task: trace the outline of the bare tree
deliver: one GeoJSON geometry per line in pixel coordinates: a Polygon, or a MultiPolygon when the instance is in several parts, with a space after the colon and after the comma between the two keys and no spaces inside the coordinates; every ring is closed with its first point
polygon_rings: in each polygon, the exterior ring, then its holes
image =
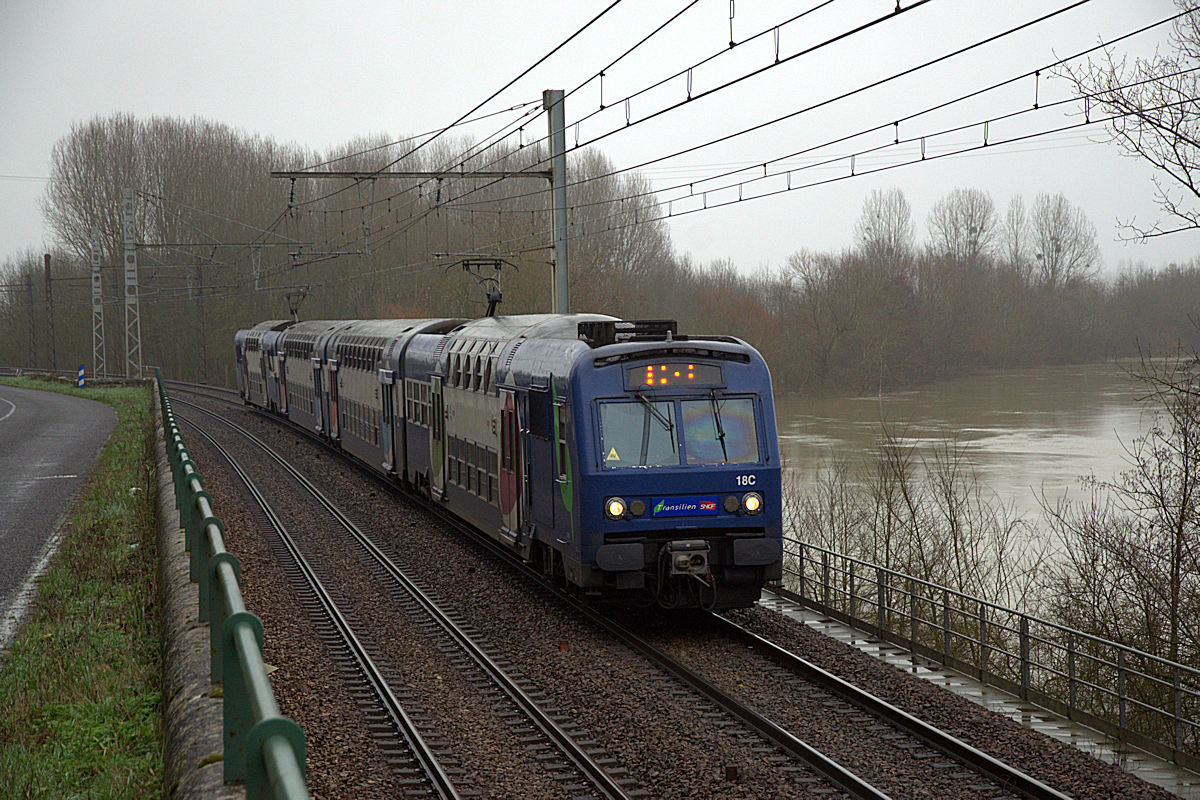
{"type": "Polygon", "coordinates": [[[1180,353],[1166,360],[1143,359],[1137,378],[1143,390],[1142,400],[1151,407],[1152,423],[1148,431],[1126,447],[1129,469],[1115,480],[1086,479],[1085,484],[1094,490],[1090,503],[1080,506],[1042,501],[1067,557],[1055,574],[1053,596],[1060,598],[1057,611],[1066,623],[1176,661],[1194,661],[1200,654],[1200,520],[1197,511],[1200,487],[1200,360],[1195,353],[1180,353]]]}
{"type": "Polygon", "coordinates": [[[1010,201],[999,231],[1000,249],[1003,257],[1011,270],[1028,282],[1031,268],[1030,239],[1031,235],[1023,198],[1019,195],[1014,195],[1010,201]]]}
{"type": "Polygon", "coordinates": [[[864,202],[860,217],[855,227],[855,239],[863,257],[869,264],[902,266],[912,258],[915,228],[911,218],[911,208],[901,189],[893,188],[886,191],[875,189],[864,202]]]}
{"type": "Polygon", "coordinates": [[[1060,193],[1053,195],[1042,193],[1037,196],[1031,213],[1030,226],[1037,273],[1041,283],[1048,289],[1053,291],[1092,276],[1098,269],[1100,256],[1097,244],[1095,227],[1081,210],[1073,205],[1060,193]]]}
{"type": "Polygon", "coordinates": [[[933,206],[928,218],[928,226],[933,250],[938,255],[945,256],[962,263],[973,263],[991,251],[997,237],[997,217],[991,197],[984,190],[957,188],[933,206]]]}
{"type": "Polygon", "coordinates": [[[1165,229],[1159,221],[1146,225],[1131,219],[1118,225],[1124,237],[1139,240],[1200,227],[1200,75],[1195,70],[1200,62],[1200,21],[1197,0],[1176,0],[1176,5],[1184,15],[1176,19],[1167,51],[1148,59],[1136,58],[1131,65],[1126,57],[1106,48],[1103,58],[1084,67],[1063,70],[1091,111],[1116,116],[1107,126],[1111,138],[1127,155],[1149,161],[1163,177],[1154,177],[1158,207],[1176,223],[1165,229]]]}

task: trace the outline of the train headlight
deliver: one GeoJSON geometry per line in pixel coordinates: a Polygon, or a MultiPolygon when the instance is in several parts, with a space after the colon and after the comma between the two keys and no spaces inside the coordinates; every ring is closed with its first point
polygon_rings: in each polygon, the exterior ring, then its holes
{"type": "Polygon", "coordinates": [[[742,497],[742,507],[745,512],[749,514],[757,514],[761,512],[763,505],[763,498],[758,492],[749,492],[742,497]]]}
{"type": "Polygon", "coordinates": [[[627,507],[625,501],[618,497],[608,499],[605,503],[605,513],[607,517],[613,520],[619,520],[623,518],[626,512],[627,507]]]}

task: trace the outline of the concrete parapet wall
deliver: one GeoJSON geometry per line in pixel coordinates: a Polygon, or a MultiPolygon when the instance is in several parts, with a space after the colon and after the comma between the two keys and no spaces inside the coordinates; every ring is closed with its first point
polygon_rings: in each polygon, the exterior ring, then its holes
{"type": "Polygon", "coordinates": [[[210,680],[209,637],[208,625],[198,621],[198,589],[189,579],[189,564],[178,512],[175,507],[174,486],[165,448],[164,434],[159,404],[155,402],[157,452],[159,585],[163,671],[164,797],[168,800],[245,800],[243,784],[227,784],[223,782],[222,697],[210,680]]]}

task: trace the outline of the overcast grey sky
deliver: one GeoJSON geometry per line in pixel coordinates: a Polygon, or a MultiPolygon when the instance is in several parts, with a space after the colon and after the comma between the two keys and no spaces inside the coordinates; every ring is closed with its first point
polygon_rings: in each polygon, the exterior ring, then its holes
{"type": "MultiPolygon", "coordinates": [[[[362,135],[383,134],[393,138],[446,125],[488,96],[609,5],[611,0],[474,2],[459,0],[354,3],[134,0],[107,2],[7,0],[0,4],[0,258],[47,243],[38,208],[53,144],[76,122],[120,111],[141,115],[200,116],[281,141],[322,149],[362,135]]],[[[624,97],[724,49],[727,53],[692,73],[693,95],[774,62],[777,44],[774,34],[730,49],[730,0],[700,0],[667,29],[605,73],[603,111],[568,131],[568,144],[614,131],[596,145],[619,167],[632,166],[807,107],[1062,8],[1072,2],[935,0],[627,130],[624,97]]],[[[1095,223],[1107,271],[1128,260],[1158,266],[1200,255],[1200,236],[1190,232],[1135,246],[1116,242],[1116,219],[1158,219],[1149,167],[1122,156],[1093,127],[834,182],[671,219],[675,246],[702,262],[728,257],[745,270],[778,265],[797,249],[838,250],[850,244],[863,199],[875,188],[900,187],[910,200],[921,239],[930,207],[956,186],[988,190],[1001,213],[1014,194],[1023,194],[1028,208],[1038,192],[1062,192],[1095,223]]],[[[1174,13],[1170,0],[1092,0],[1047,21],[936,66],[746,135],[644,169],[664,200],[680,195],[669,188],[738,166],[759,165],[835,138],[882,125],[888,129],[829,149],[768,166],[768,176],[791,169],[793,187],[849,175],[850,160],[813,166],[831,154],[848,155],[893,140],[892,121],[1111,39],[1174,13]]],[[[539,98],[544,88],[573,89],[678,10],[689,0],[624,0],[573,43],[485,107],[488,111],[539,98]]],[[[1032,107],[1036,82],[1033,76],[997,92],[901,124],[900,137],[925,136],[928,156],[982,142],[983,125],[940,137],[937,131],[1032,107]]],[[[778,55],[786,57],[895,10],[896,0],[837,0],[778,30],[778,55]]],[[[740,42],[822,1],[735,0],[733,39],[740,42]]],[[[1081,109],[1069,105],[988,126],[989,142],[1071,123],[1081,109]]],[[[686,97],[686,77],[630,100],[627,113],[633,123],[686,97]]],[[[920,152],[917,144],[855,158],[856,174],[904,160],[920,152]]],[[[594,80],[567,100],[568,123],[599,109],[599,85],[594,80]]],[[[1166,41],[1166,25],[1119,46],[1144,55],[1166,41]]],[[[1035,90],[1042,106],[1068,95],[1063,81],[1042,77],[1035,90]]],[[[743,197],[786,187],[787,176],[779,175],[741,188],[743,197]]],[[[500,117],[462,130],[481,137],[498,127],[500,117]]],[[[710,205],[738,197],[738,188],[709,193],[710,205]]],[[[544,117],[537,117],[528,130],[544,134],[544,117]]],[[[695,201],[671,204],[676,213],[695,201]]]]}

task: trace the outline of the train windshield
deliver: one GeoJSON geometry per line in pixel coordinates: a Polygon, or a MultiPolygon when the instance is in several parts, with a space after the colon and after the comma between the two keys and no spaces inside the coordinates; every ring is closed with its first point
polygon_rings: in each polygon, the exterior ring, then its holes
{"type": "Polygon", "coordinates": [[[605,466],[609,468],[675,465],[680,463],[676,445],[674,402],[650,401],[637,394],[638,402],[607,402],[600,405],[602,440],[605,466]]]}
{"type": "Polygon", "coordinates": [[[754,463],[759,461],[758,440],[756,429],[753,400],[746,398],[724,399],[713,393],[707,400],[681,400],[681,416],[687,464],[754,463]]]}
{"type": "Polygon", "coordinates": [[[708,398],[698,399],[652,401],[640,394],[634,394],[636,400],[603,402],[599,405],[603,462],[605,468],[642,467],[736,463],[758,463],[760,458],[753,398],[724,398],[713,392],[708,398]]]}

